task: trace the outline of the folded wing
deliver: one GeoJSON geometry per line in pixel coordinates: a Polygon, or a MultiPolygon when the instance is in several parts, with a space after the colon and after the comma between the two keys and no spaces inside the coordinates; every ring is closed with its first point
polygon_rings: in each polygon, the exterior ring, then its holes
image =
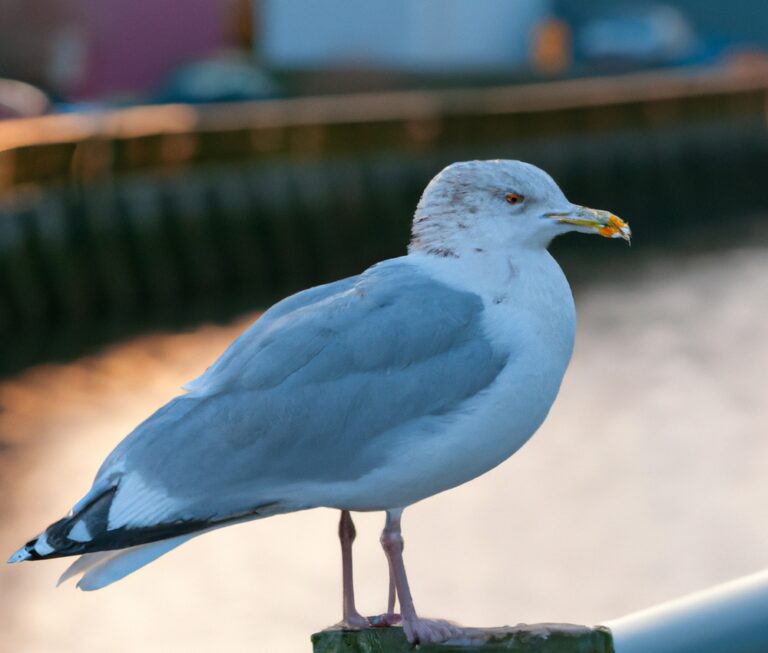
{"type": "Polygon", "coordinates": [[[360,478],[385,460],[391,434],[421,420],[447,413],[489,386],[507,363],[508,354],[496,351],[483,333],[483,305],[480,297],[438,283],[407,262],[398,259],[375,266],[360,276],[305,291],[280,302],[248,329],[200,378],[187,385],[188,392],[171,401],[134,430],[106,459],[89,494],[73,509],[73,515],[51,527],[37,558],[121,548],[184,535],[227,523],[313,506],[311,497],[300,503],[286,499],[284,489],[299,482],[330,483],[360,478]]]}

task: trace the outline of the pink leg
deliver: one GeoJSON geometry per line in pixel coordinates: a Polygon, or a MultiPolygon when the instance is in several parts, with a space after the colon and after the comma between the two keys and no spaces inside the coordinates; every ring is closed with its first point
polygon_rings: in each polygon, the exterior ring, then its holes
{"type": "Polygon", "coordinates": [[[396,591],[392,566],[389,562],[389,589],[387,607],[387,611],[385,614],[369,617],[370,624],[374,627],[387,627],[395,625],[401,622],[401,615],[395,612],[396,595],[396,591]]]}
{"type": "Polygon", "coordinates": [[[389,590],[387,608],[387,615],[397,617],[397,621],[399,621],[399,615],[395,615],[396,589],[392,566],[388,561],[389,571],[389,590]]]}
{"type": "Polygon", "coordinates": [[[422,619],[417,616],[408,583],[402,555],[404,546],[400,525],[402,509],[387,511],[386,524],[381,536],[381,543],[389,562],[392,577],[400,604],[403,627],[409,642],[422,644],[442,642],[461,635],[460,631],[447,621],[422,619]]]}
{"type": "Polygon", "coordinates": [[[343,600],[343,625],[352,628],[364,628],[369,626],[369,621],[357,612],[355,605],[353,579],[352,556],[352,544],[356,536],[356,531],[349,511],[342,509],[339,527],[339,536],[341,544],[342,558],[343,600]]]}

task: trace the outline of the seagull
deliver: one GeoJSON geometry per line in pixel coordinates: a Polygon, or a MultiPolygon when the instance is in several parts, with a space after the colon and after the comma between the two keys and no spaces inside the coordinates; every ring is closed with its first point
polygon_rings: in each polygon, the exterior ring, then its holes
{"type": "Polygon", "coordinates": [[[407,255],[377,263],[359,275],[304,290],[270,307],[199,377],[123,439],[104,461],[91,488],[69,513],[11,555],[9,563],[79,555],[59,581],[81,575],[77,587],[90,591],[110,585],[199,534],[237,523],[318,507],[340,509],[339,535],[342,553],[343,625],[352,629],[401,623],[409,642],[426,644],[455,638],[458,628],[446,621],[418,617],[404,567],[401,517],[405,507],[466,482],[496,467],[519,449],[542,424],[558,392],[573,349],[576,313],[569,283],[547,248],[553,238],[570,230],[630,241],[630,227],[612,213],[571,204],[550,175],[530,164],[509,160],[458,162],[446,167],[428,184],[416,208],[407,255]],[[356,535],[350,511],[384,511],[386,515],[381,541],[391,575],[386,613],[367,619],[355,609],[351,548],[356,535]]]}

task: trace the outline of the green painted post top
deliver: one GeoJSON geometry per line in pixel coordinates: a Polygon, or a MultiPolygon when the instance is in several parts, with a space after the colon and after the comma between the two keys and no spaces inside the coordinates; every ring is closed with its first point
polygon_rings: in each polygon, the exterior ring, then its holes
{"type": "Polygon", "coordinates": [[[600,626],[593,628],[568,624],[521,624],[515,627],[483,628],[462,628],[463,637],[440,644],[422,645],[415,647],[408,642],[401,627],[377,628],[355,631],[333,627],[312,635],[313,653],[413,653],[414,649],[422,653],[488,653],[502,651],[521,653],[614,653],[612,638],[609,629],[600,626]]]}

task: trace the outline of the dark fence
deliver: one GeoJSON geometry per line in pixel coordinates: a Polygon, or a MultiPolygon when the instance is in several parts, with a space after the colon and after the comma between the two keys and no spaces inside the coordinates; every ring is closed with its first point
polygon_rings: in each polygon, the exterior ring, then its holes
{"type": "MultiPolygon", "coordinates": [[[[669,73],[516,88],[295,100],[193,110],[182,106],[131,109],[104,116],[61,116],[0,125],[0,365],[6,372],[37,360],[66,356],[130,331],[163,325],[181,326],[262,306],[293,289],[354,273],[374,261],[404,252],[412,210],[426,181],[446,163],[467,158],[518,158],[534,162],[552,173],[572,200],[612,210],[630,220],[639,243],[695,229],[705,219],[730,220],[768,207],[768,191],[761,172],[768,169],[768,135],[765,122],[768,77],[715,74],[693,77],[669,73]]],[[[582,257],[592,255],[597,244],[579,242],[582,257]]]]}

